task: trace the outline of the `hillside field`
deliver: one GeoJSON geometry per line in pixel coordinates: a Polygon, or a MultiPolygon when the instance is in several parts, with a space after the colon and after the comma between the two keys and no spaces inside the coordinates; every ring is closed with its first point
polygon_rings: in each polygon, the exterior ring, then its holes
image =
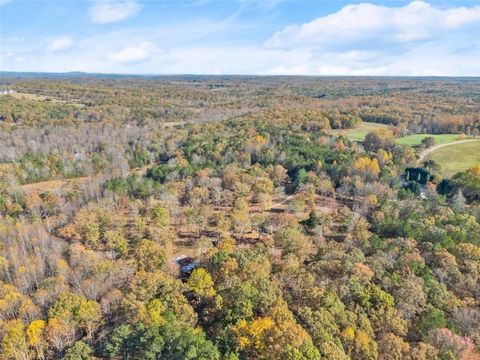
{"type": "Polygon", "coordinates": [[[440,134],[436,135],[432,134],[428,134],[422,133],[424,134],[417,134],[409,135],[396,139],[397,143],[405,145],[413,146],[420,145],[422,140],[427,137],[433,137],[437,145],[450,143],[462,139],[466,139],[466,137],[462,137],[462,135],[456,134],[440,134]]]}
{"type": "Polygon", "coordinates": [[[363,141],[368,133],[378,129],[387,129],[390,127],[387,125],[367,122],[363,122],[355,128],[351,129],[347,129],[333,130],[333,134],[340,136],[340,135],[344,136],[350,140],[355,141],[363,141]]]}
{"type": "Polygon", "coordinates": [[[452,176],[456,173],[470,168],[480,164],[480,141],[478,142],[468,142],[456,145],[453,145],[439,149],[431,154],[429,158],[439,163],[442,167],[442,172],[444,176],[452,176]]]}
{"type": "MultiPolygon", "coordinates": [[[[431,134],[424,133],[420,134],[414,134],[401,137],[396,140],[399,144],[411,146],[415,146],[420,145],[422,140],[426,137],[431,137],[435,138],[435,143],[437,145],[450,143],[462,139],[467,139],[467,137],[457,134],[431,134]]],[[[363,122],[355,128],[351,129],[333,130],[333,134],[337,135],[341,135],[353,141],[363,141],[369,132],[379,129],[387,129],[391,126],[383,124],[367,122],[363,122]]]]}

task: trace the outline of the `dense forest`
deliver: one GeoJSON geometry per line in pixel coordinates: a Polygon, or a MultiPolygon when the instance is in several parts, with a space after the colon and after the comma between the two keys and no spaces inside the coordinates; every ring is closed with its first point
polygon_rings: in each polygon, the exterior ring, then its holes
{"type": "Polygon", "coordinates": [[[480,360],[480,164],[449,177],[442,176],[441,163],[419,157],[419,151],[435,144],[428,136],[418,147],[397,143],[400,136],[416,134],[455,134],[474,138],[480,134],[480,79],[394,78],[226,77],[150,77],[70,75],[53,77],[3,75],[0,82],[0,231],[0,359],[226,359],[291,359],[480,360]],[[364,123],[387,125],[367,133],[363,141],[354,141],[342,133],[364,123]]]}

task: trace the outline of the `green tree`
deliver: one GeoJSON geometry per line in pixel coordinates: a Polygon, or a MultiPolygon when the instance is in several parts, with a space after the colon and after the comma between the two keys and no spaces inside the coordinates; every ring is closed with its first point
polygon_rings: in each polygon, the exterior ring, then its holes
{"type": "Polygon", "coordinates": [[[142,270],[151,271],[161,269],[164,265],[166,261],[165,255],[163,250],[161,246],[157,243],[151,240],[144,239],[139,242],[135,251],[135,258],[137,262],[139,269],[142,270]]]}
{"type": "Polygon", "coordinates": [[[305,184],[307,180],[308,175],[306,170],[303,168],[301,168],[296,172],[294,180],[294,185],[296,190],[299,190],[304,187],[305,184]]]}
{"type": "Polygon", "coordinates": [[[436,142],[434,137],[430,136],[429,136],[422,139],[421,142],[425,147],[429,148],[435,145],[436,142]]]}
{"type": "Polygon", "coordinates": [[[214,283],[210,274],[203,268],[196,268],[191,274],[188,280],[188,286],[196,293],[200,296],[205,297],[213,297],[216,293],[214,287],[214,283]]]}
{"type": "Polygon", "coordinates": [[[206,338],[203,332],[188,326],[181,326],[174,321],[160,326],[156,325],[148,327],[140,325],[133,332],[129,326],[123,325],[114,330],[110,339],[106,346],[106,351],[109,358],[136,359],[141,359],[154,360],[158,359],[181,360],[220,360],[220,355],[218,349],[206,338]]]}
{"type": "Polygon", "coordinates": [[[91,347],[82,341],[77,341],[70,347],[66,350],[65,354],[62,359],[65,360],[90,360],[93,358],[92,355],[93,351],[91,347]]]}
{"type": "Polygon", "coordinates": [[[131,336],[132,332],[130,325],[123,324],[114,329],[110,338],[105,347],[106,353],[109,358],[117,358],[128,359],[133,347],[130,341],[131,336]]]}
{"type": "Polygon", "coordinates": [[[312,243],[309,237],[302,233],[298,226],[290,226],[279,230],[275,234],[275,241],[277,245],[283,249],[284,255],[292,254],[296,256],[301,260],[305,259],[305,257],[312,253],[313,247],[312,243]]]}
{"type": "Polygon", "coordinates": [[[170,224],[170,214],[169,210],[163,207],[159,206],[155,207],[151,210],[151,217],[153,222],[155,226],[162,228],[170,224]]]}
{"type": "Polygon", "coordinates": [[[101,317],[101,309],[99,304],[80,295],[69,292],[62,292],[55,303],[48,309],[49,318],[57,318],[66,321],[73,321],[86,331],[87,336],[90,337],[101,317]]]}
{"type": "Polygon", "coordinates": [[[429,306],[427,310],[422,314],[418,326],[418,330],[423,339],[426,339],[432,330],[438,328],[446,328],[446,322],[445,315],[443,311],[432,306],[429,306]]]}
{"type": "Polygon", "coordinates": [[[107,246],[109,250],[113,250],[116,254],[119,257],[123,257],[127,255],[129,250],[128,243],[127,239],[118,231],[114,231],[108,230],[110,231],[106,231],[104,236],[107,243],[107,246]]]}

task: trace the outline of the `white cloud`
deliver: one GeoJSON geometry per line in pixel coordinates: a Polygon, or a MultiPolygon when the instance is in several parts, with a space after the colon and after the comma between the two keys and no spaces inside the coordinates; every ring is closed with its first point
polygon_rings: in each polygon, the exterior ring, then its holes
{"type": "MultiPolygon", "coordinates": [[[[231,2],[235,2],[241,5],[247,6],[259,9],[271,10],[283,2],[285,0],[230,0],[231,2]]],[[[204,6],[212,3],[217,0],[192,0],[186,3],[189,5],[194,6],[204,6]]]]}
{"type": "Polygon", "coordinates": [[[4,5],[11,2],[11,0],[0,0],[0,6],[4,5]]]}
{"type": "Polygon", "coordinates": [[[48,49],[53,52],[57,52],[66,50],[70,49],[73,45],[74,43],[72,39],[68,36],[64,35],[54,39],[48,44],[48,49]]]}
{"type": "Polygon", "coordinates": [[[110,60],[116,63],[125,64],[133,64],[145,62],[151,58],[156,49],[155,45],[148,41],[144,41],[137,45],[125,47],[118,51],[114,52],[109,55],[110,60]]]}
{"type": "Polygon", "coordinates": [[[364,42],[368,42],[372,45],[391,44],[404,44],[417,41],[426,41],[435,39],[453,31],[458,31],[465,27],[472,26],[477,26],[480,19],[480,6],[468,8],[464,7],[441,9],[423,1],[414,1],[402,7],[389,7],[365,3],[346,6],[336,13],[321,17],[307,23],[289,26],[273,35],[266,43],[269,47],[285,48],[303,46],[315,46],[323,48],[338,48],[344,46],[352,48],[365,46],[364,42]]]}
{"type": "Polygon", "coordinates": [[[267,72],[278,74],[356,75],[442,75],[447,76],[480,75],[480,63],[475,64],[475,60],[480,54],[480,6],[468,7],[461,6],[445,8],[438,7],[424,1],[414,1],[398,8],[365,3],[346,6],[336,13],[323,16],[303,24],[291,25],[273,34],[265,43],[266,49],[289,50],[303,49],[311,55],[301,63],[290,66],[274,66],[267,72]]]}
{"type": "Polygon", "coordinates": [[[75,43],[75,51],[45,51],[45,43],[42,39],[12,38],[2,39],[0,66],[3,70],[26,71],[78,71],[111,73],[176,74],[182,73],[199,74],[243,74],[338,75],[480,76],[480,42],[479,7],[457,7],[443,8],[419,1],[401,7],[385,7],[366,3],[347,6],[339,11],[304,24],[290,26],[272,35],[265,44],[258,40],[235,42],[234,34],[248,26],[261,27],[250,20],[246,23],[235,17],[221,22],[201,18],[180,22],[163,23],[155,26],[126,27],[102,30],[83,37],[77,36],[75,43]]]}
{"type": "Polygon", "coordinates": [[[102,24],[119,22],[125,20],[134,16],[141,10],[142,6],[136,2],[131,0],[125,1],[106,1],[98,2],[93,5],[89,8],[89,15],[92,22],[102,24]]]}

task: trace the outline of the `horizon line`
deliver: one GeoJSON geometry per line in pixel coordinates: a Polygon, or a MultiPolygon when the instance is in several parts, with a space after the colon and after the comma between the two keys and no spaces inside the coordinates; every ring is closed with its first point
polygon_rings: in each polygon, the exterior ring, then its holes
{"type": "Polygon", "coordinates": [[[32,71],[18,71],[0,70],[0,79],[4,74],[33,75],[53,75],[62,76],[75,75],[98,76],[112,76],[135,77],[190,77],[194,76],[205,77],[292,77],[303,77],[320,78],[324,77],[337,78],[440,78],[466,78],[470,79],[479,78],[480,80],[480,75],[352,75],[339,75],[331,74],[333,75],[324,74],[320,75],[306,74],[238,74],[230,73],[221,74],[199,73],[120,73],[73,71],[58,72],[32,71]]]}

